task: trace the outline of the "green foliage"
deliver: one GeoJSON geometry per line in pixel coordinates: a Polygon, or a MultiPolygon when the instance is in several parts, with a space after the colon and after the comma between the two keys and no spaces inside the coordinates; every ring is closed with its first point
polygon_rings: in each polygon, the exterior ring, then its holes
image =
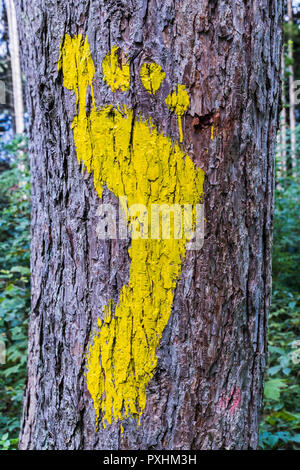
{"type": "Polygon", "coordinates": [[[18,443],[18,438],[10,439],[9,438],[9,433],[5,433],[0,439],[0,450],[15,450],[16,447],[18,443]]]}
{"type": "MultiPolygon", "coordinates": [[[[300,449],[300,388],[299,384],[300,368],[300,278],[298,274],[300,262],[300,213],[299,209],[300,193],[299,178],[288,177],[282,174],[278,181],[278,188],[275,192],[273,267],[273,290],[272,303],[269,321],[269,367],[265,383],[264,416],[260,434],[260,444],[262,449],[300,449]]],[[[277,168],[281,162],[277,160],[277,168]]]]}
{"type": "Polygon", "coordinates": [[[260,438],[262,449],[300,449],[300,414],[299,357],[297,351],[299,335],[300,317],[300,296],[288,290],[274,290],[272,306],[269,321],[269,367],[265,385],[265,402],[264,419],[261,427],[260,438]]]}
{"type": "MultiPolygon", "coordinates": [[[[296,275],[300,262],[300,213],[299,209],[300,191],[299,179],[290,179],[284,182],[284,190],[277,190],[275,194],[274,242],[273,251],[273,283],[276,288],[285,289],[287,286],[289,292],[299,291],[299,276],[296,275]]],[[[288,296],[287,301],[290,301],[288,296]]]]}
{"type": "Polygon", "coordinates": [[[290,23],[284,23],[283,28],[284,35],[284,39],[287,40],[294,41],[297,37],[298,39],[299,31],[298,25],[293,22],[288,22],[290,23]]]}
{"type": "Polygon", "coordinates": [[[27,338],[28,316],[30,305],[29,235],[30,221],[30,191],[28,158],[25,150],[26,141],[20,137],[13,140],[9,145],[3,146],[1,150],[6,153],[6,161],[10,161],[9,168],[0,174],[0,308],[0,338],[5,341],[6,351],[6,364],[0,364],[0,449],[4,450],[16,448],[18,437],[24,389],[27,352],[27,338]]]}

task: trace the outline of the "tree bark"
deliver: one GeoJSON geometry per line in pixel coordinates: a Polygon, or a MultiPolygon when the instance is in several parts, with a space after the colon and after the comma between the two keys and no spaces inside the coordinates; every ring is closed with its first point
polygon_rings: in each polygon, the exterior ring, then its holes
{"type": "MultiPolygon", "coordinates": [[[[274,160],[280,88],[280,73],[282,4],[280,0],[218,1],[198,0],[134,1],[81,0],[65,2],[17,0],[17,7],[27,88],[32,182],[32,228],[31,251],[32,281],[32,309],[29,333],[28,374],[20,439],[20,449],[256,449],[263,391],[263,379],[266,361],[266,330],[270,297],[274,160]],[[158,360],[154,375],[147,386],[146,405],[138,424],[136,418],[122,420],[123,434],[118,423],[96,427],[94,406],[86,384],[84,356],[94,331],[98,316],[104,318],[103,309],[110,299],[118,302],[121,288],[128,283],[130,265],[129,240],[100,240],[97,234],[99,197],[95,191],[93,177],[82,170],[78,165],[71,124],[76,114],[75,94],[64,87],[62,71],[57,68],[63,34],[73,37],[80,34],[87,38],[96,70],[93,86],[97,106],[125,104],[135,110],[136,116],[150,117],[159,132],[178,141],[178,122],[166,106],[165,99],[177,83],[184,84],[190,96],[190,106],[182,119],[183,147],[196,166],[205,171],[204,200],[206,223],[204,246],[200,251],[187,251],[175,289],[171,315],[156,352],[158,360]],[[103,79],[101,63],[114,44],[129,55],[131,85],[129,91],[112,93],[103,79]],[[139,69],[145,61],[159,63],[167,75],[156,95],[147,94],[139,79],[139,69]]],[[[102,200],[118,206],[116,197],[105,187],[102,200]]]]}

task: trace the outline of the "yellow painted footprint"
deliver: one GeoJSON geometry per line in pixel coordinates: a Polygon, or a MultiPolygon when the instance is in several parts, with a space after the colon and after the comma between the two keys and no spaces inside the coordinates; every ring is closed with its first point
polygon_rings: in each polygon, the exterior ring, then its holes
{"type": "MultiPolygon", "coordinates": [[[[119,422],[128,417],[140,418],[146,404],[146,387],[153,375],[157,364],[156,350],[170,316],[173,300],[173,292],[180,274],[181,266],[186,254],[187,231],[180,239],[172,228],[170,237],[160,237],[161,223],[149,233],[151,219],[158,207],[192,207],[194,224],[195,207],[202,199],[204,173],[194,165],[190,157],[182,151],[178,143],[172,143],[170,138],[161,134],[149,119],[134,119],[132,110],[124,106],[109,105],[97,108],[94,101],[93,82],[95,70],[87,39],[80,35],[73,37],[66,35],[63,40],[58,66],[62,71],[65,88],[75,91],[77,113],[72,124],[78,162],[83,162],[88,172],[93,172],[95,189],[101,199],[103,183],[118,197],[126,212],[129,224],[132,219],[130,207],[146,208],[140,210],[138,220],[145,223],[135,234],[129,252],[131,259],[129,284],[122,287],[117,305],[108,302],[104,314],[104,322],[99,317],[93,339],[87,351],[87,386],[93,400],[97,418],[102,417],[103,423],[119,422]],[[88,88],[91,92],[92,104],[90,114],[86,114],[86,100],[88,88]]],[[[111,50],[102,63],[104,78],[113,91],[129,89],[130,85],[130,70],[128,61],[119,66],[116,46],[111,50]]],[[[155,94],[165,76],[159,64],[145,64],[141,67],[140,78],[147,92],[155,94]]],[[[182,136],[181,118],[189,104],[189,98],[184,86],[180,85],[166,98],[166,104],[178,115],[180,140],[182,136]]]]}

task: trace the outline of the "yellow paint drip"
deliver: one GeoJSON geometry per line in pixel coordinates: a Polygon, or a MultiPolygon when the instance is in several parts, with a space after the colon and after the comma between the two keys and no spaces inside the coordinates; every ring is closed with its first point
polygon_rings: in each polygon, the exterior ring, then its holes
{"type": "MultiPolygon", "coordinates": [[[[111,105],[96,109],[94,102],[89,116],[86,115],[85,101],[88,87],[93,88],[94,67],[87,43],[80,35],[73,38],[65,36],[58,67],[62,69],[65,87],[75,90],[78,113],[72,124],[78,160],[84,164],[88,172],[93,172],[96,191],[101,199],[103,183],[119,198],[122,205],[126,196],[129,209],[134,204],[143,204],[151,215],[152,204],[180,205],[191,204],[193,208],[201,201],[203,188],[204,172],[196,168],[188,155],[183,152],[177,144],[172,144],[171,139],[159,133],[150,120],[134,120],[132,111],[124,107],[115,107],[111,105]]],[[[131,260],[129,284],[122,287],[117,305],[108,302],[104,312],[104,321],[98,321],[92,344],[87,349],[87,386],[93,400],[97,418],[102,414],[103,424],[121,421],[129,416],[140,418],[146,404],[146,387],[153,376],[157,363],[156,350],[170,316],[173,300],[173,292],[180,274],[181,266],[186,254],[186,238],[174,239],[174,231],[170,239],[145,239],[141,236],[133,239],[129,253],[131,260]]],[[[185,95],[184,87],[178,89],[178,99],[174,101],[174,108],[181,117],[189,102],[185,95]]],[[[127,210],[128,224],[133,216],[127,210]]],[[[116,86],[117,80],[109,82],[116,86]]]]}
{"type": "Polygon", "coordinates": [[[214,127],[212,124],[211,129],[211,140],[213,140],[214,134],[214,127]]]}
{"type": "Polygon", "coordinates": [[[145,63],[141,66],[140,75],[141,81],[143,85],[147,92],[154,95],[161,85],[161,82],[165,79],[166,75],[162,70],[161,65],[154,63],[145,63]]]}
{"type": "Polygon", "coordinates": [[[106,56],[103,61],[102,66],[105,81],[111,88],[114,92],[120,88],[123,92],[125,89],[129,89],[130,85],[130,68],[127,60],[120,68],[117,54],[118,48],[117,46],[113,46],[111,53],[106,56]]]}
{"type": "Polygon", "coordinates": [[[178,117],[178,124],[179,128],[180,142],[183,140],[182,125],[181,117],[186,111],[190,103],[189,96],[184,85],[178,85],[178,92],[174,91],[170,93],[167,97],[165,101],[170,110],[175,113],[178,117]]]}

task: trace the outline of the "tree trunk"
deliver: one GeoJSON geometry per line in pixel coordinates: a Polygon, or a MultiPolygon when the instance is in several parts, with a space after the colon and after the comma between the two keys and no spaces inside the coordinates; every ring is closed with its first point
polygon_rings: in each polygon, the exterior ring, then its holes
{"type": "Polygon", "coordinates": [[[14,118],[14,122],[15,132],[18,134],[22,134],[24,131],[24,119],[23,98],[22,81],[20,64],[19,45],[19,40],[17,26],[17,22],[15,6],[13,0],[5,0],[6,9],[7,13],[9,36],[9,45],[11,62],[12,78],[13,88],[14,118]]]}
{"type": "Polygon", "coordinates": [[[266,358],[266,328],[270,297],[273,187],[273,164],[278,116],[282,7],[281,0],[217,1],[198,0],[128,1],[78,0],[74,2],[61,2],[18,0],[23,62],[27,82],[32,184],[32,309],[29,333],[28,379],[25,393],[20,449],[256,449],[257,445],[266,358]],[[200,168],[204,170],[205,241],[202,249],[185,251],[186,245],[174,240],[174,251],[180,245],[176,263],[168,250],[162,255],[162,240],[100,239],[105,218],[99,209],[103,182],[102,201],[117,207],[122,190],[139,204],[145,195],[140,188],[147,183],[151,201],[156,187],[158,201],[167,190],[174,195],[172,202],[201,200],[200,168]],[[136,278],[146,276],[151,280],[137,288],[136,278]],[[141,358],[150,369],[148,374],[137,366],[141,358]],[[116,165],[128,165],[128,173],[117,172],[116,165]],[[167,165],[161,170],[168,147],[167,165]],[[104,149],[113,141],[111,154],[104,149]],[[156,246],[159,254],[157,259],[151,249],[156,246]],[[133,164],[142,168],[130,173],[133,164]],[[115,409],[108,404],[113,395],[115,409]],[[145,151],[137,153],[138,142],[145,151]],[[98,430],[96,426],[96,411],[99,415],[98,430]],[[123,323],[125,311],[129,321],[123,323]],[[115,108],[125,103],[127,108],[115,108]]]}
{"type": "MultiPolygon", "coordinates": [[[[280,115],[280,134],[279,132],[280,140],[280,161],[278,175],[279,178],[283,178],[287,176],[287,113],[285,93],[285,64],[284,49],[281,56],[281,66],[282,88],[282,109],[280,115]]],[[[278,189],[280,189],[282,185],[278,185],[278,189]]]]}
{"type": "MultiPolygon", "coordinates": [[[[295,77],[294,79],[293,50],[293,41],[290,39],[288,42],[288,54],[290,63],[289,66],[289,108],[290,130],[290,137],[291,151],[290,155],[292,171],[292,176],[295,178],[297,175],[297,166],[296,143],[296,127],[295,104],[295,96],[294,85],[295,77]]],[[[293,17],[292,0],[288,0],[287,4],[288,8],[288,17],[289,25],[293,25],[293,17]]]]}

